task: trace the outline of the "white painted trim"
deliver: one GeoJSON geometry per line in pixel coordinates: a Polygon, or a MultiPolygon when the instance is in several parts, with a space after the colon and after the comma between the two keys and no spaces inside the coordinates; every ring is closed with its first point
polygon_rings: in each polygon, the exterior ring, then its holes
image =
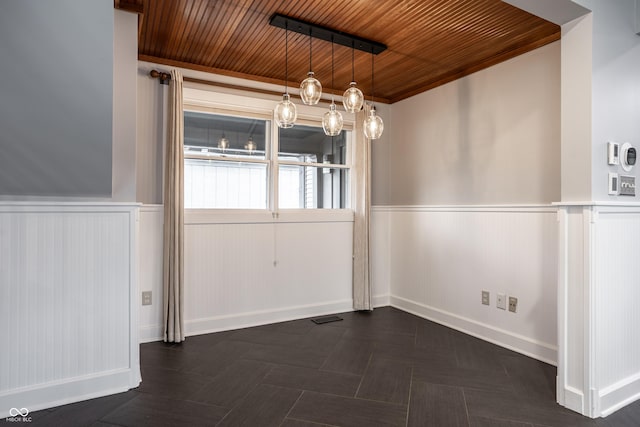
{"type": "MultiPolygon", "coordinates": [[[[185,321],[186,336],[192,336],[251,327],[312,317],[353,311],[353,300],[333,301],[321,304],[295,306],[272,310],[264,310],[204,318],[185,321]]],[[[162,325],[154,325],[141,328],[141,342],[162,341],[162,325]]]]}
{"type": "Polygon", "coordinates": [[[148,325],[140,328],[139,337],[140,343],[146,343],[159,341],[163,341],[163,329],[162,325],[148,325]]]}
{"type": "Polygon", "coordinates": [[[104,211],[107,207],[109,212],[138,208],[143,205],[136,203],[96,202],[32,202],[0,201],[0,212],[30,212],[34,211],[39,212],[97,212],[104,211]]]}
{"type": "Polygon", "coordinates": [[[567,206],[569,207],[574,206],[600,206],[621,207],[640,208],[640,203],[636,202],[624,202],[602,201],[577,201],[573,202],[555,202],[551,205],[558,207],[567,206]]]}
{"type": "Polygon", "coordinates": [[[142,380],[140,366],[139,331],[140,317],[139,310],[140,306],[139,271],[140,243],[140,210],[137,206],[131,212],[129,216],[129,292],[129,366],[130,370],[129,387],[132,388],[138,387],[142,380]]]}
{"type": "Polygon", "coordinates": [[[599,391],[599,396],[600,416],[605,417],[631,403],[640,399],[640,373],[636,373],[636,374],[614,384],[599,391]]]}
{"type": "MultiPolygon", "coordinates": [[[[569,257],[568,248],[568,222],[566,209],[559,209],[557,214],[558,230],[558,236],[557,293],[558,316],[557,323],[558,349],[556,387],[556,399],[559,404],[568,407],[568,400],[575,402],[575,399],[571,399],[572,392],[567,390],[566,384],[568,383],[567,362],[567,355],[568,341],[565,327],[568,322],[568,289],[569,285],[568,276],[568,261],[569,257]]],[[[579,404],[582,405],[582,399],[579,404]]]]}
{"type": "Polygon", "coordinates": [[[561,405],[569,409],[579,413],[583,413],[584,401],[584,397],[583,393],[579,390],[572,387],[568,386],[564,388],[563,387],[564,401],[561,405]]]}
{"type": "Polygon", "coordinates": [[[140,208],[141,213],[142,212],[163,212],[165,207],[161,204],[143,204],[140,208]]]}
{"type": "Polygon", "coordinates": [[[372,298],[372,303],[374,308],[385,307],[391,305],[391,296],[388,294],[384,295],[374,295],[372,298]]]}
{"type": "Polygon", "coordinates": [[[94,374],[16,389],[12,389],[0,394],[0,418],[9,417],[9,409],[13,407],[26,408],[31,412],[39,410],[118,393],[124,392],[132,388],[126,385],[137,374],[131,369],[122,369],[94,374]]]}
{"type": "Polygon", "coordinates": [[[408,206],[398,205],[390,206],[377,205],[372,207],[372,212],[520,212],[524,213],[537,212],[556,212],[558,207],[548,204],[533,204],[529,205],[412,205],[408,206]]]}
{"type": "Polygon", "coordinates": [[[342,312],[353,311],[353,302],[350,298],[350,300],[336,301],[320,304],[296,306],[273,310],[265,310],[241,313],[231,315],[210,317],[209,318],[195,319],[185,322],[186,336],[205,334],[216,332],[250,327],[305,318],[342,312]]]}
{"type": "Polygon", "coordinates": [[[553,365],[557,364],[557,346],[541,342],[470,319],[403,298],[391,295],[390,300],[390,305],[407,312],[424,318],[503,347],[553,365]]]}
{"type": "Polygon", "coordinates": [[[583,317],[584,337],[583,349],[584,363],[583,383],[584,387],[583,394],[585,398],[582,414],[593,418],[599,416],[599,401],[595,399],[596,393],[590,386],[595,384],[597,364],[596,357],[596,349],[597,341],[595,323],[597,314],[595,299],[596,291],[595,272],[596,264],[595,255],[596,241],[595,224],[598,215],[593,206],[584,206],[582,215],[583,223],[583,263],[584,307],[583,317]]]}
{"type": "Polygon", "coordinates": [[[352,210],[348,209],[289,209],[272,212],[268,210],[226,209],[185,209],[185,225],[216,224],[247,224],[270,223],[307,223],[330,222],[354,222],[354,214],[352,210]]]}

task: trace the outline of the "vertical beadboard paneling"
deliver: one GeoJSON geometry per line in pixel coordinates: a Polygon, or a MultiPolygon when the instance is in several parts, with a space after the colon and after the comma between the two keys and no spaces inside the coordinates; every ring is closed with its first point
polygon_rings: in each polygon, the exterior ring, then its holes
{"type": "Polygon", "coordinates": [[[560,404],[590,417],[605,416],[640,398],[640,334],[636,325],[640,324],[640,311],[636,308],[640,297],[640,263],[640,205],[594,203],[576,204],[560,207],[560,229],[566,232],[559,241],[563,264],[560,269],[567,273],[559,278],[559,293],[565,297],[560,310],[559,328],[564,339],[560,344],[562,357],[558,387],[560,404]]]}
{"type": "Polygon", "coordinates": [[[157,340],[162,334],[160,328],[163,319],[162,312],[163,278],[163,205],[143,205],[140,209],[140,220],[139,231],[140,235],[139,252],[139,292],[152,291],[152,305],[140,306],[140,341],[144,342],[157,340]]]}
{"type": "Polygon", "coordinates": [[[556,225],[556,209],[548,206],[527,207],[376,207],[377,211],[389,212],[390,234],[390,264],[391,304],[551,363],[556,363],[557,352],[556,295],[557,252],[556,225]],[[518,298],[518,312],[513,313],[495,308],[497,292],[518,298]],[[481,305],[481,290],[491,291],[491,306],[481,305]]]}
{"type": "Polygon", "coordinates": [[[113,392],[114,383],[109,383],[109,391],[84,385],[73,390],[73,382],[117,372],[127,372],[127,382],[117,385],[123,391],[137,378],[136,349],[131,347],[131,321],[137,323],[131,301],[135,264],[132,252],[135,248],[135,207],[120,205],[116,206],[54,205],[1,204],[0,212],[0,332],[6,345],[0,356],[0,401],[2,409],[20,404],[32,409],[48,406],[51,402],[70,401],[113,392]],[[19,395],[23,403],[11,401],[14,394],[19,395]],[[61,384],[65,385],[64,393],[55,388],[61,384]]]}
{"type": "Polygon", "coordinates": [[[640,325],[640,311],[638,307],[640,298],[640,210],[613,210],[600,209],[595,223],[594,268],[593,296],[595,313],[593,313],[595,362],[597,365],[595,383],[600,393],[602,411],[610,411],[620,405],[620,400],[637,399],[640,395],[640,333],[637,326],[640,325]]]}
{"type": "MultiPolygon", "coordinates": [[[[187,210],[185,222],[185,320],[187,335],[191,335],[351,310],[352,306],[352,213],[347,211],[282,211],[276,219],[267,211],[199,210],[187,210]]],[[[141,210],[141,252],[145,260],[141,260],[141,290],[153,290],[153,304],[141,308],[141,341],[159,340],[162,336],[162,212],[160,207],[144,206],[141,210]]]]}
{"type": "Polygon", "coordinates": [[[390,213],[386,211],[378,209],[374,207],[371,213],[371,223],[370,228],[371,232],[370,249],[370,266],[371,272],[372,294],[374,307],[389,305],[390,289],[391,289],[390,278],[390,265],[389,261],[390,253],[390,213]]]}

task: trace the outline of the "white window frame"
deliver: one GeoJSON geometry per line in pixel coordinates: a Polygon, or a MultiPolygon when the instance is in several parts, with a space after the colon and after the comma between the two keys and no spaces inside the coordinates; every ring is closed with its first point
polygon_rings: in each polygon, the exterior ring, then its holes
{"type": "MultiPolygon", "coordinates": [[[[321,168],[343,169],[353,171],[352,158],[352,153],[355,142],[354,115],[342,111],[344,122],[344,130],[348,131],[345,165],[282,160],[278,159],[279,147],[278,129],[274,119],[274,107],[279,100],[252,97],[230,93],[213,92],[209,86],[195,84],[191,86],[185,86],[183,97],[183,110],[188,111],[247,118],[253,118],[270,121],[270,137],[265,143],[265,158],[261,159],[237,157],[210,156],[196,153],[185,155],[185,158],[202,159],[220,161],[261,163],[266,164],[267,172],[267,201],[265,209],[233,209],[237,211],[269,211],[275,216],[281,211],[293,212],[297,211],[318,212],[350,211],[353,204],[351,197],[351,173],[348,174],[348,181],[345,186],[345,207],[333,209],[280,209],[278,205],[279,165],[306,166],[321,168]]],[[[327,110],[323,107],[298,105],[298,118],[295,125],[321,127],[322,116],[327,110]]],[[[230,209],[219,208],[211,209],[193,208],[194,211],[229,211],[230,209]]]]}

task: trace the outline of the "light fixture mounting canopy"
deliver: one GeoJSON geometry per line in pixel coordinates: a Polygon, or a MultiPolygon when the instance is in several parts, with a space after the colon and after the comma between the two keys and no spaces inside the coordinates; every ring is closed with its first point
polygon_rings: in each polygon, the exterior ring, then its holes
{"type": "Polygon", "coordinates": [[[272,15],[269,21],[270,25],[285,29],[326,41],[333,42],[340,45],[356,49],[377,55],[388,48],[385,44],[363,38],[326,27],[276,13],[272,15]]]}

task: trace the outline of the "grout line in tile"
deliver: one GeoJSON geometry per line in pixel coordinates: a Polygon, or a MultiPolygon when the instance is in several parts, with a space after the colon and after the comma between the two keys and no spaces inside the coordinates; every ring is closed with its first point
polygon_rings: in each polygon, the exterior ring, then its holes
{"type": "Polygon", "coordinates": [[[297,404],[304,394],[306,390],[302,390],[299,395],[298,397],[287,413],[283,418],[279,426],[282,427],[282,426],[286,420],[293,409],[297,404]]]}
{"type": "Polygon", "coordinates": [[[353,397],[356,398],[357,398],[358,394],[365,377],[370,366],[374,351],[372,350],[366,367],[362,375],[362,377],[359,384],[353,397]]]}
{"type": "Polygon", "coordinates": [[[464,406],[465,406],[465,411],[467,422],[467,426],[470,426],[470,419],[469,412],[466,400],[466,396],[464,388],[461,387],[460,389],[462,394],[464,406]]]}
{"type": "Polygon", "coordinates": [[[335,427],[341,427],[339,426],[330,424],[320,423],[304,419],[298,418],[286,417],[284,421],[283,420],[283,424],[287,419],[295,421],[299,421],[311,424],[320,426],[335,427]]]}
{"type": "Polygon", "coordinates": [[[411,397],[413,382],[413,372],[414,368],[415,367],[411,366],[410,386],[409,387],[409,395],[407,404],[406,417],[405,426],[408,427],[409,416],[410,408],[411,397]]]}

